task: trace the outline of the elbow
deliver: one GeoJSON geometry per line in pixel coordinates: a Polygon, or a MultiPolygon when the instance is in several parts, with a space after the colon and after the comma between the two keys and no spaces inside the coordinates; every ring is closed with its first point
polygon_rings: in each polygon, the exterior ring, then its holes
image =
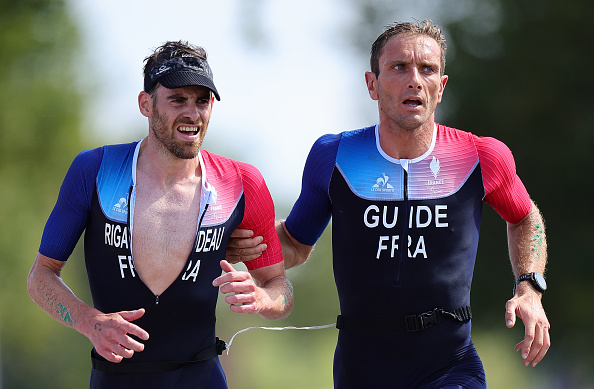
{"type": "Polygon", "coordinates": [[[35,273],[34,268],[32,268],[29,273],[27,277],[27,291],[30,297],[34,300],[35,292],[35,273]]]}
{"type": "Polygon", "coordinates": [[[290,314],[293,308],[293,299],[291,301],[279,309],[275,309],[266,311],[259,312],[260,317],[267,320],[281,320],[287,318],[290,314]]]}
{"type": "Polygon", "coordinates": [[[268,320],[278,320],[283,319],[289,316],[294,306],[293,287],[289,280],[286,277],[282,276],[278,279],[282,279],[283,283],[280,290],[277,289],[277,294],[272,301],[271,308],[260,312],[261,317],[268,320]]]}

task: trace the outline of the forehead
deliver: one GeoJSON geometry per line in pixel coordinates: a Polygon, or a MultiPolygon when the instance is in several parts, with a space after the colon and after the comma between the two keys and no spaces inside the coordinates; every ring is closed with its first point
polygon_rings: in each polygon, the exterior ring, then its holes
{"type": "Polygon", "coordinates": [[[414,61],[434,62],[439,63],[441,59],[441,50],[439,45],[436,40],[425,35],[402,34],[394,36],[388,40],[383,49],[380,58],[380,64],[393,60],[406,61],[414,61]]]}

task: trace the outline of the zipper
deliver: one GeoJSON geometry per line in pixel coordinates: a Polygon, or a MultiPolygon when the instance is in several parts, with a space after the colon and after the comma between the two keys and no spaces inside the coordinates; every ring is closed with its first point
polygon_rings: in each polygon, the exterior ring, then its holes
{"type": "Polygon", "coordinates": [[[397,284],[400,282],[401,271],[403,262],[406,259],[408,251],[408,237],[409,213],[408,188],[408,173],[407,169],[403,169],[404,174],[403,181],[403,207],[404,219],[403,217],[404,224],[401,236],[401,241],[399,257],[399,261],[396,280],[397,284]]]}
{"type": "MultiPolygon", "coordinates": [[[[199,218],[197,229],[197,232],[199,231],[204,217],[208,208],[209,204],[207,203],[202,213],[199,218]]],[[[197,246],[198,240],[198,233],[197,233],[195,239],[195,240],[192,251],[195,252],[197,246]]]]}
{"type": "Polygon", "coordinates": [[[132,197],[132,193],[135,185],[131,185],[128,192],[127,201],[128,206],[127,219],[126,221],[127,225],[128,239],[130,250],[130,254],[132,257],[132,231],[131,224],[132,218],[131,220],[132,207],[131,203],[132,197]]]}

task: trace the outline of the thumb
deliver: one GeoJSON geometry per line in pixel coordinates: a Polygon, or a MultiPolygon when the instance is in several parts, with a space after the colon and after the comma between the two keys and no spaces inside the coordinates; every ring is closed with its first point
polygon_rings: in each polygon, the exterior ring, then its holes
{"type": "Polygon", "coordinates": [[[220,264],[223,271],[227,272],[225,273],[234,272],[235,270],[231,264],[225,260],[221,260],[220,264]]]}
{"type": "Polygon", "coordinates": [[[123,311],[119,312],[120,316],[127,321],[132,321],[136,320],[140,318],[144,315],[146,309],[142,308],[137,310],[129,311],[123,311]]]}
{"type": "Polygon", "coordinates": [[[506,311],[505,315],[506,325],[508,328],[512,328],[515,324],[516,320],[516,312],[515,314],[516,306],[517,305],[513,300],[509,300],[506,304],[506,311]]]}

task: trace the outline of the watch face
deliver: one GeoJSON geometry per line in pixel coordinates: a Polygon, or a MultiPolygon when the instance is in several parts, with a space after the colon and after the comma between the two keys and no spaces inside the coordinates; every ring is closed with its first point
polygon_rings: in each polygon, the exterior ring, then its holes
{"type": "Polygon", "coordinates": [[[546,290],[547,289],[547,285],[545,280],[543,276],[539,273],[534,272],[534,279],[538,285],[542,290],[546,290]]]}

